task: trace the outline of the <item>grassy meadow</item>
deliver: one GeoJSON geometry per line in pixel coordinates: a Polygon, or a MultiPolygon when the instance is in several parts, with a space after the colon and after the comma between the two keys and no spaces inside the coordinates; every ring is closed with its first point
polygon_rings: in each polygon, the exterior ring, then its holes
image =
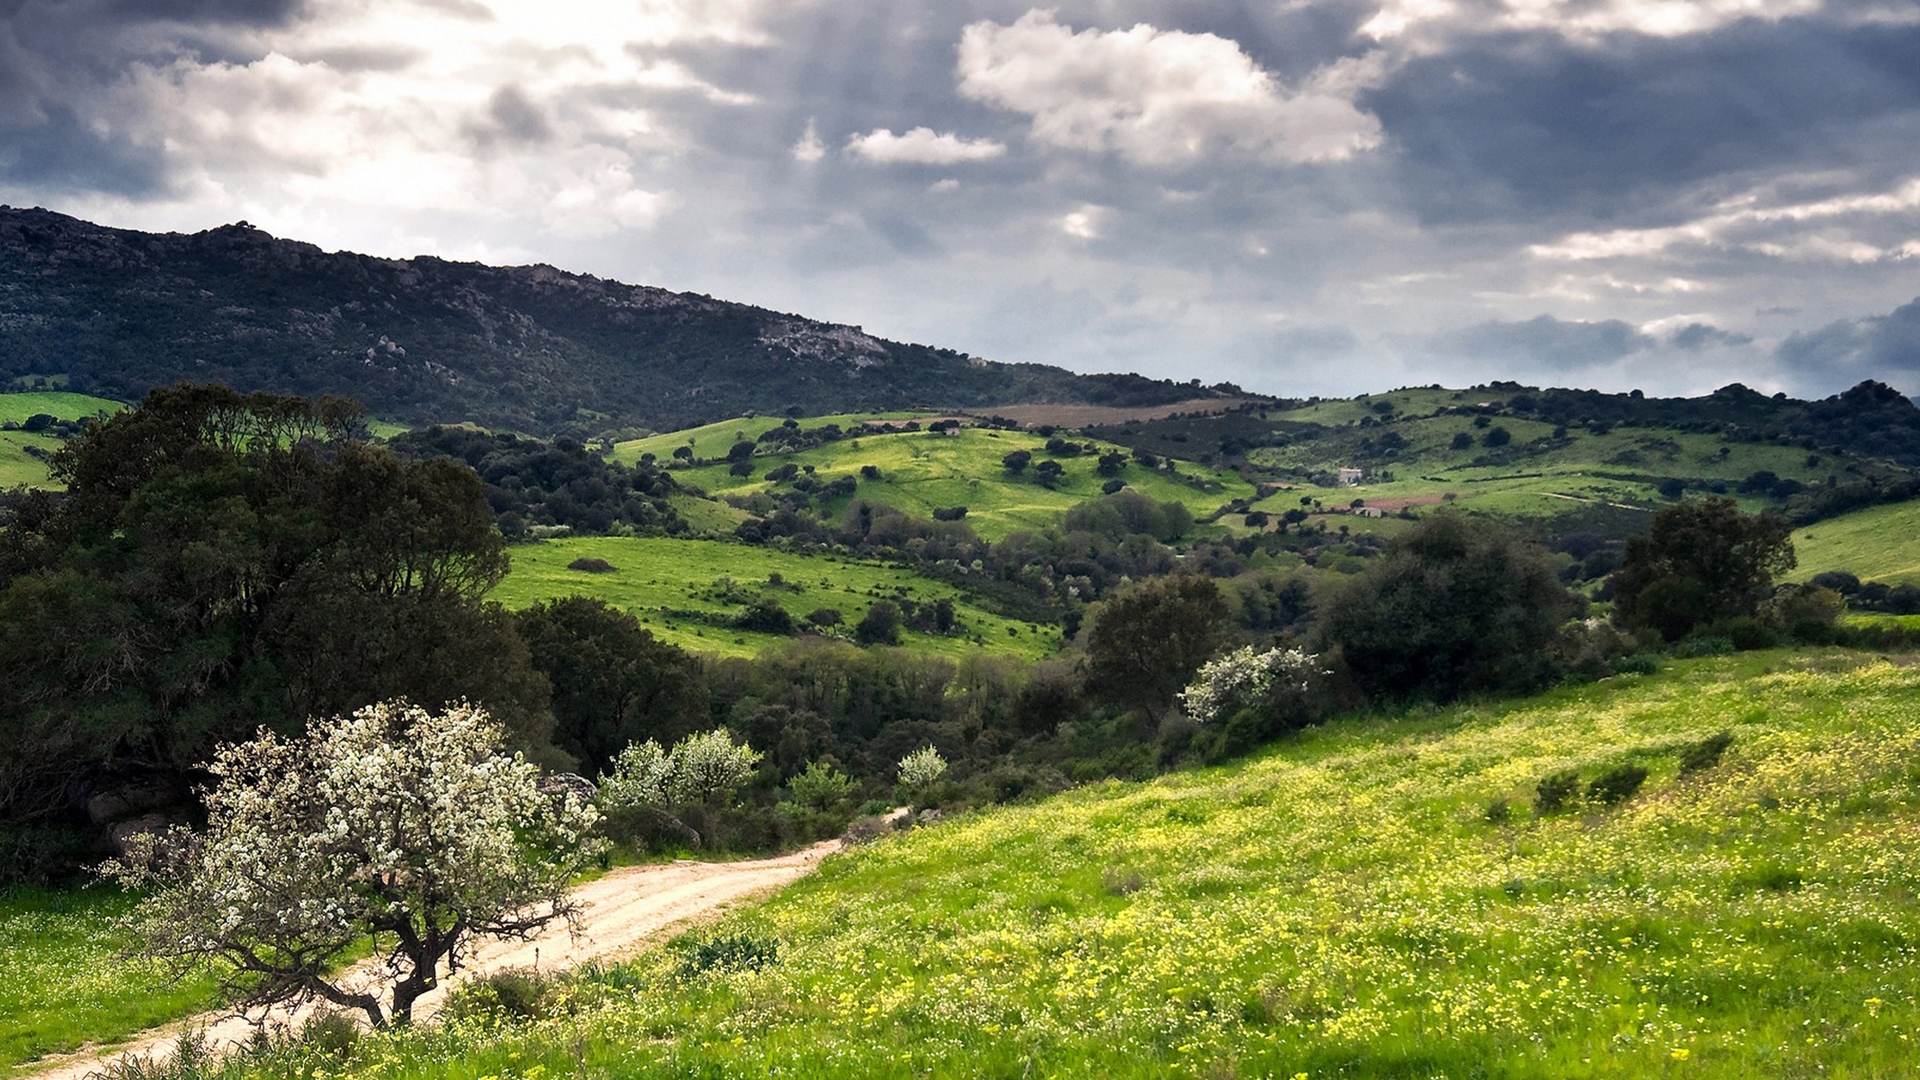
{"type": "MultiPolygon", "coordinates": [[[[75,419],[120,411],[125,405],[111,400],[60,391],[0,392],[0,424],[20,423],[37,414],[51,415],[59,419],[75,419]]],[[[27,453],[29,446],[49,455],[63,443],[51,434],[0,430],[0,489],[23,485],[41,487],[50,485],[48,467],[44,461],[27,453]]]]}
{"type": "Polygon", "coordinates": [[[811,556],[715,540],[656,538],[580,538],[549,541],[510,548],[512,570],[490,597],[516,610],[540,601],[578,594],[594,596],[636,615],[654,636],[693,651],[747,657],[789,642],[791,638],[715,625],[746,608],[744,596],[773,598],[799,623],[818,608],[840,611],[844,630],[850,631],[875,601],[903,595],[919,604],[949,599],[964,633],[945,637],[902,628],[902,648],[955,659],[987,653],[1039,660],[1058,649],[1061,629],[1010,620],[985,610],[957,588],[884,563],[840,557],[811,556]],[[567,569],[570,562],[584,558],[605,560],[616,569],[600,573],[567,569]],[[779,575],[780,585],[769,584],[770,575],[779,575]]]}
{"type": "Polygon", "coordinates": [[[1823,571],[1848,571],[1865,580],[1920,584],[1920,500],[1858,510],[1796,530],[1792,537],[1798,561],[1798,567],[1789,577],[1802,582],[1823,571]]]}
{"type": "Polygon", "coordinates": [[[1290,738],[1238,764],[1146,782],[1094,784],[1038,804],[974,814],[840,855],[774,899],[692,936],[777,942],[777,960],[757,968],[693,967],[680,947],[581,977],[550,1016],[513,1025],[473,1022],[363,1041],[349,1060],[287,1058],[231,1071],[400,1078],[667,1077],[1904,1077],[1916,1059],[1920,857],[1920,670],[1837,652],[1774,652],[1669,664],[1658,675],[1622,677],[1525,700],[1339,722],[1290,738]],[[1537,813],[1529,803],[1542,776],[1575,768],[1584,783],[1623,763],[1649,770],[1645,788],[1616,806],[1581,800],[1559,813],[1537,813]],[[1682,775],[1681,755],[1723,730],[1734,740],[1719,762],[1682,775]]]}
{"type": "Polygon", "coordinates": [[[121,943],[113,921],[130,907],[132,898],[108,888],[56,891],[21,888],[0,892],[0,1075],[23,1073],[22,1063],[47,1054],[70,1051],[90,1042],[112,1042],[161,1023],[211,1007],[217,1003],[212,979],[203,977],[170,984],[159,970],[115,958],[121,943]]]}
{"type": "MultiPolygon", "coordinates": [[[[858,494],[827,505],[828,514],[837,514],[853,497],[874,500],[925,518],[936,508],[967,506],[966,522],[983,538],[997,541],[1013,531],[1042,529],[1057,524],[1067,508],[1100,496],[1107,478],[1096,473],[1097,453],[1058,459],[1065,471],[1053,488],[1042,486],[1030,467],[1023,475],[1007,475],[1001,460],[1016,449],[1032,452],[1034,464],[1046,458],[1045,438],[1022,432],[967,428],[953,436],[928,431],[864,435],[800,452],[756,457],[751,477],[732,477],[725,462],[675,471],[676,478],[715,494],[744,494],[769,488],[764,473],[787,462],[812,467],[823,480],[851,474],[859,480],[858,494]],[[869,464],[881,472],[877,480],[858,475],[869,464]]],[[[1253,496],[1253,486],[1232,473],[1181,462],[1179,477],[1130,463],[1119,477],[1133,490],[1156,500],[1181,502],[1197,517],[1208,515],[1233,499],[1253,496]]],[[[1102,452],[1118,448],[1102,443],[1102,452]]]]}

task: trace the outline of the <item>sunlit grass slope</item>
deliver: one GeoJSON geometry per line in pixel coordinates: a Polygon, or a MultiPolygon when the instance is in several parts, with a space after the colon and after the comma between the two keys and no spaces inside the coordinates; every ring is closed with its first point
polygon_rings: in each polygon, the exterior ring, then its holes
{"type": "Polygon", "coordinates": [[[670,951],[598,980],[608,998],[579,1015],[496,1031],[471,1028],[363,1050],[386,1078],[511,1075],[907,1077],[1895,1077],[1912,1075],[1920,984],[1920,670],[1836,654],[1768,654],[1683,663],[1657,676],[1620,678],[1527,701],[1328,726],[1235,766],[1132,785],[1109,781],[1043,803],[955,820],[828,861],[818,874],[714,931],[780,940],[778,962],[759,970],[682,976],[670,951]],[[1626,804],[1537,818],[1526,803],[1543,774],[1576,767],[1587,777],[1627,761],[1651,770],[1646,787],[1626,804]],[[1725,728],[1737,740],[1717,767],[1680,777],[1680,749],[1725,728]],[[1510,822],[1488,821],[1494,799],[1516,800],[1510,822]]]}
{"type": "Polygon", "coordinates": [[[1822,571],[1849,571],[1862,579],[1895,583],[1920,583],[1920,500],[1859,510],[1794,531],[1792,539],[1799,563],[1793,579],[1805,580],[1822,571]]]}
{"type": "MultiPolygon", "coordinates": [[[[33,391],[14,393],[0,393],[0,423],[20,423],[37,414],[51,415],[59,419],[75,419],[119,411],[124,405],[118,402],[81,394],[53,391],[33,391]]],[[[27,453],[28,446],[50,454],[61,445],[61,440],[51,435],[14,430],[0,432],[0,489],[22,485],[43,486],[48,485],[48,468],[44,461],[27,453]]]]}
{"type": "Polygon", "coordinates": [[[204,977],[169,983],[158,969],[116,959],[115,952],[123,943],[112,922],[130,906],[130,899],[116,891],[102,889],[60,892],[25,889],[0,893],[0,1075],[8,1075],[19,1063],[50,1053],[70,1051],[90,1041],[108,1042],[216,1004],[212,979],[204,977]]]}
{"type": "MultiPolygon", "coordinates": [[[[1021,474],[1008,474],[1002,460],[1016,450],[1030,451],[1034,465],[1049,457],[1043,438],[1022,432],[967,428],[952,436],[929,432],[864,435],[801,452],[755,458],[751,477],[733,477],[724,462],[676,472],[675,476],[715,493],[748,492],[770,487],[763,474],[787,462],[812,467],[823,480],[851,474],[860,483],[856,494],[825,506],[831,516],[856,497],[881,502],[925,518],[936,508],[967,506],[966,522],[982,537],[994,541],[1014,531],[1057,525],[1064,511],[1075,504],[1100,497],[1107,478],[1097,473],[1097,453],[1057,458],[1065,471],[1052,488],[1040,484],[1031,466],[1021,474]],[[880,470],[878,480],[859,475],[865,465],[880,470]]],[[[1235,498],[1252,496],[1254,487],[1236,475],[1182,462],[1179,477],[1129,463],[1118,477],[1133,490],[1159,501],[1179,501],[1201,518],[1235,498]]],[[[1118,447],[1100,444],[1103,453],[1118,447]]]]}
{"type": "Polygon", "coordinates": [[[815,557],[715,540],[599,537],[556,540],[510,548],[512,571],[489,597],[517,610],[541,601],[572,595],[594,596],[636,615],[656,637],[694,651],[746,657],[789,642],[789,638],[714,625],[747,607],[740,595],[775,599],[798,623],[819,608],[838,609],[847,630],[862,619],[874,602],[902,594],[918,604],[950,599],[964,635],[929,635],[902,628],[902,648],[954,658],[985,653],[1039,659],[1059,647],[1060,628],[1018,622],[987,612],[951,585],[917,576],[910,570],[877,562],[835,557],[815,557]],[[598,573],[569,569],[569,563],[582,558],[606,560],[615,570],[598,573]],[[769,575],[779,574],[782,584],[769,586],[769,575]],[[730,600],[723,579],[734,585],[730,600]]]}

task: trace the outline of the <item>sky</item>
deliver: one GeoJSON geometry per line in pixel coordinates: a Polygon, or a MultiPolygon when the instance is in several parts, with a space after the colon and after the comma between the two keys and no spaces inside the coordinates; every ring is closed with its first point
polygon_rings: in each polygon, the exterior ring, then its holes
{"type": "Polygon", "coordinates": [[[532,263],[762,305],[994,359],[1149,374],[1303,397],[1494,380],[1693,395],[1736,381],[1767,392],[1824,397],[1869,377],[1920,392],[1920,2],[1893,0],[1071,0],[1044,7],[990,0],[0,0],[0,204],[42,206],[120,228],[192,232],[239,220],[329,249],[513,264],[532,263]]]}

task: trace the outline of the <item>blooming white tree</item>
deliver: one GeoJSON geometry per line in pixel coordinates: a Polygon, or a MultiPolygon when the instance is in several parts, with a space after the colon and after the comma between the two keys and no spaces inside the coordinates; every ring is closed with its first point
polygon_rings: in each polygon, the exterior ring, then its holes
{"type": "Polygon", "coordinates": [[[1206,724],[1223,719],[1242,708],[1267,709],[1276,704],[1276,699],[1305,696],[1323,672],[1315,656],[1296,649],[1273,649],[1258,653],[1248,645],[1202,665],[1192,682],[1177,696],[1188,717],[1206,724]]]}
{"type": "Polygon", "coordinates": [[[898,784],[902,792],[913,797],[921,796],[947,771],[948,763],[931,744],[909,754],[900,760],[897,767],[898,784]]]}
{"type": "Polygon", "coordinates": [[[655,815],[697,847],[703,842],[699,832],[685,821],[687,808],[713,808],[725,804],[750,778],[762,755],[747,744],[734,742],[732,735],[723,728],[686,736],[667,752],[654,740],[631,744],[616,758],[612,772],[600,779],[600,797],[609,810],[647,811],[655,815]]]}
{"type": "Polygon", "coordinates": [[[363,1012],[375,1027],[409,1021],[414,1001],[437,984],[443,962],[456,969],[462,946],[473,936],[523,938],[558,919],[576,918],[567,883],[603,844],[591,834],[598,812],[570,792],[542,793],[536,766],[502,752],[502,731],[481,708],[459,703],[437,713],[389,701],[345,717],[313,722],[298,739],[262,732],[255,740],[223,748],[209,767],[216,781],[206,793],[207,827],[197,834],[182,830],[136,843],[126,857],[102,868],[128,886],[154,890],[128,919],[141,953],[185,965],[213,962],[245,1004],[262,1005],[319,998],[363,1012]],[[392,995],[344,985],[328,974],[343,952],[370,935],[382,960],[392,995]]]}

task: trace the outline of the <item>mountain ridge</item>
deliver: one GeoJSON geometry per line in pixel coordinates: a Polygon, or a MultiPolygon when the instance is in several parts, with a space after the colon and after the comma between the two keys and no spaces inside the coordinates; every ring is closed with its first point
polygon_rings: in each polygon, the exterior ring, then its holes
{"type": "Polygon", "coordinates": [[[412,423],[472,421],[526,432],[591,434],[634,427],[670,429],[755,411],[821,412],[918,406],[979,408],[1024,401],[1152,406],[1210,396],[1243,397],[1230,383],[1208,388],[1129,374],[1081,375],[1047,365],[992,362],[949,349],[884,340],[861,329],[706,296],[572,273],[546,264],[504,267],[419,256],[405,260],[325,250],[311,243],[275,237],[243,221],[189,234],[116,229],[47,210],[0,207],[0,379],[65,375],[72,389],[134,401],[150,387],[183,380],[219,382],[244,390],[352,396],[380,417],[412,423]]]}

